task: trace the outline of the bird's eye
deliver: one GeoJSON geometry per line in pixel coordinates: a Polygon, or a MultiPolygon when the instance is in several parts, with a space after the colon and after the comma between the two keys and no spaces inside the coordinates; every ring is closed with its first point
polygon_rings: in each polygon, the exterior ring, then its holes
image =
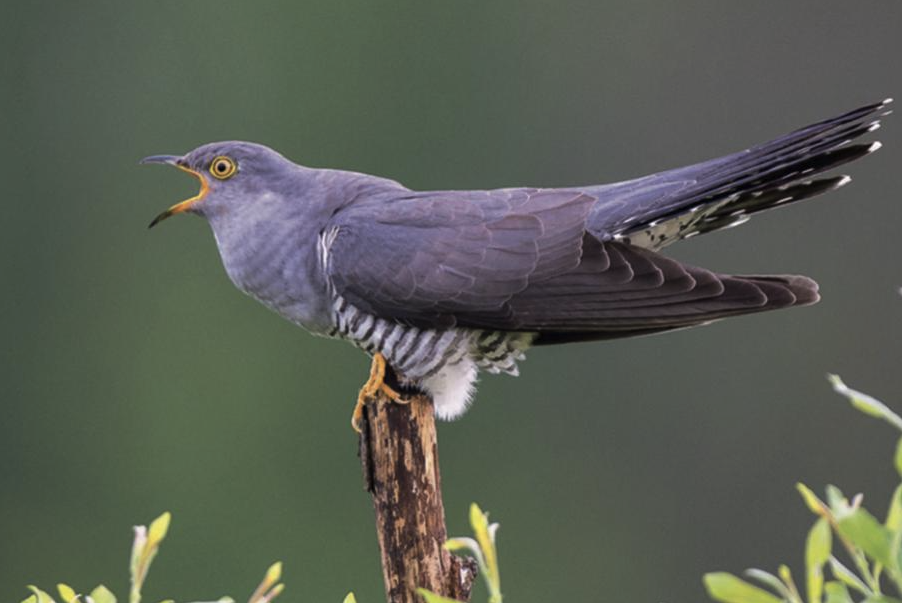
{"type": "Polygon", "coordinates": [[[210,173],[216,178],[222,180],[228,179],[236,173],[237,169],[237,163],[232,159],[225,156],[219,156],[214,158],[210,165],[210,173]]]}

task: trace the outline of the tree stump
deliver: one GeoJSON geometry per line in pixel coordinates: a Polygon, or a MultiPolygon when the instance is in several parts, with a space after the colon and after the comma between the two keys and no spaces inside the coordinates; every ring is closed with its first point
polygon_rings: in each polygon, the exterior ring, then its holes
{"type": "MultiPolygon", "coordinates": [[[[441,490],[436,428],[432,401],[427,395],[417,392],[405,393],[405,404],[398,404],[387,399],[380,393],[366,401],[359,451],[366,490],[372,494],[386,595],[389,603],[414,603],[421,600],[415,589],[423,588],[459,601],[468,601],[472,583],[476,573],[476,563],[471,559],[460,559],[442,548],[447,536],[441,490]]],[[[387,370],[386,383],[402,392],[393,373],[387,370]]]]}

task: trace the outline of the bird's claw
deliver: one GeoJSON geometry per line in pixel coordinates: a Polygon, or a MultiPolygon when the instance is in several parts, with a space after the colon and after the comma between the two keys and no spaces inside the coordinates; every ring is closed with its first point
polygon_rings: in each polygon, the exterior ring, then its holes
{"type": "Polygon", "coordinates": [[[376,353],[373,357],[370,372],[370,376],[359,392],[356,404],[352,414],[351,425],[358,434],[362,432],[363,416],[363,411],[366,400],[372,398],[381,392],[389,401],[399,404],[408,404],[409,400],[404,399],[401,394],[384,382],[387,364],[384,356],[380,353],[376,353]]]}

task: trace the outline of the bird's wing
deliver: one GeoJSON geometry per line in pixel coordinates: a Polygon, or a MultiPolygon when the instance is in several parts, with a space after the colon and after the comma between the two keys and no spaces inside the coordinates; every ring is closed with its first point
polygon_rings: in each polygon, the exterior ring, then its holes
{"type": "Polygon", "coordinates": [[[501,311],[505,303],[532,283],[571,270],[579,265],[586,216],[595,198],[578,192],[557,190],[513,189],[494,191],[413,193],[409,196],[376,203],[357,203],[339,212],[327,229],[336,232],[327,252],[326,272],[337,291],[354,305],[371,313],[417,323],[456,325],[464,314],[482,312],[490,314],[501,311]]]}
{"type": "Polygon", "coordinates": [[[369,313],[424,327],[462,327],[537,332],[549,342],[622,337],[684,327],[733,315],[816,301],[816,284],[802,277],[733,277],[686,265],[644,249],[613,241],[602,242],[586,231],[586,217],[596,199],[579,191],[512,189],[480,192],[420,193],[386,202],[356,204],[338,213],[329,227],[329,247],[324,254],[327,273],[336,291],[352,304],[369,313]]]}

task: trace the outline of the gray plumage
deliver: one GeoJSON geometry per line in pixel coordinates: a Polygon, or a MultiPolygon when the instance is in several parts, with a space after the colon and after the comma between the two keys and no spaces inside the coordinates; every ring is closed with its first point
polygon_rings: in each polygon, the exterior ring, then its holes
{"type": "Polygon", "coordinates": [[[621,183],[556,189],[518,188],[482,191],[412,191],[394,181],[357,173],[300,167],[265,146],[243,142],[210,143],[182,156],[154,156],[144,161],[172,163],[196,174],[205,184],[202,194],[165,212],[156,220],[185,211],[203,215],[212,227],[227,273],[238,288],[315,334],[346,339],[371,354],[382,353],[403,379],[432,393],[439,416],[451,419],[465,411],[478,370],[517,374],[517,364],[529,346],[636,336],[699,325],[726,317],[814,303],[818,300],[817,283],[803,276],[719,274],[665,257],[658,250],[678,240],[743,223],[751,215],[838,188],[850,180],[845,176],[826,176],[822,173],[875,151],[880,143],[854,143],[855,139],[877,128],[889,99],[813,125],[739,153],[621,183]],[[235,165],[234,173],[220,179],[223,158],[235,165]]]}

